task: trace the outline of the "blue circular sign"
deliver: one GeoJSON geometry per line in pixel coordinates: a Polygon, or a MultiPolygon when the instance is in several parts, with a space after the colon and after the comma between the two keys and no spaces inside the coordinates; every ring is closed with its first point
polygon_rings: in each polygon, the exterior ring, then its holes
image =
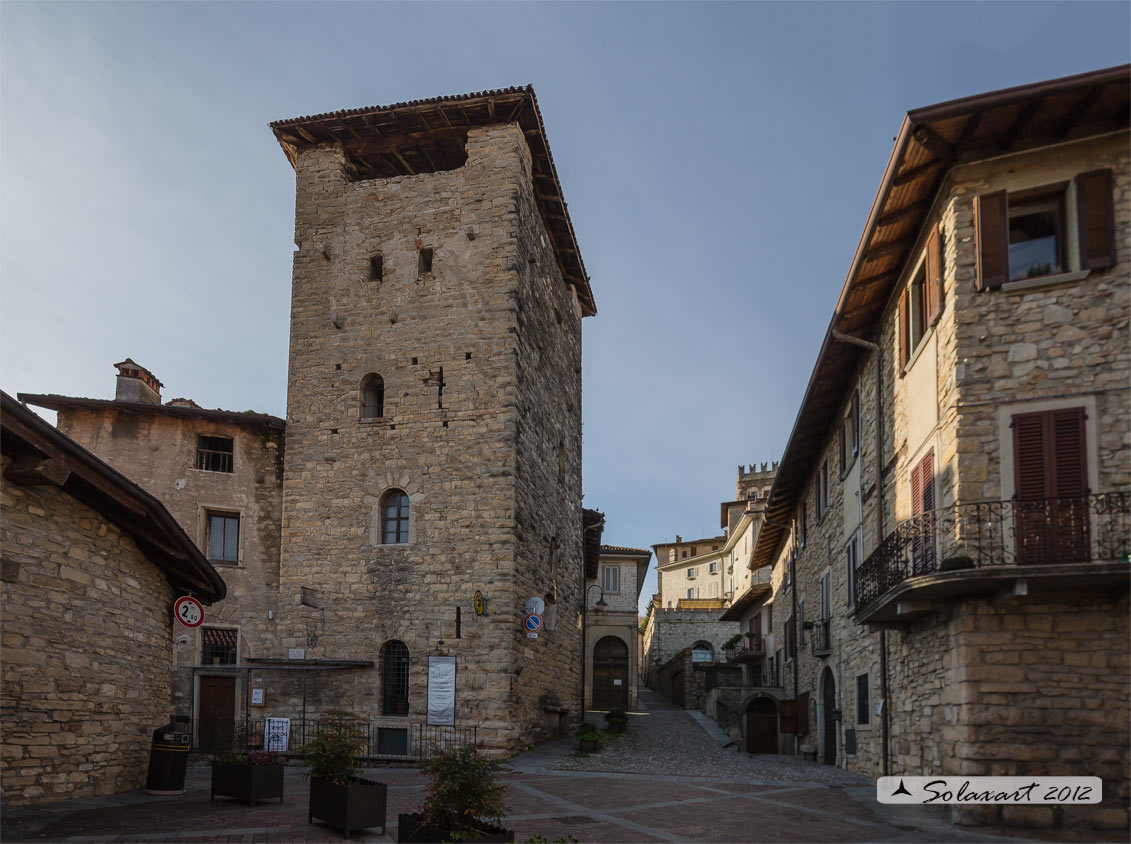
{"type": "Polygon", "coordinates": [[[536,614],[529,614],[525,616],[524,623],[525,630],[530,633],[536,633],[540,631],[542,627],[542,619],[540,615],[536,614]]]}

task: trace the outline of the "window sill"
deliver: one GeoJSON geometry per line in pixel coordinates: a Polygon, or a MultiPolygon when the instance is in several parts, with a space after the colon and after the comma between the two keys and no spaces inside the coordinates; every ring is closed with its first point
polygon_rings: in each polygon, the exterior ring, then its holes
{"type": "Polygon", "coordinates": [[[381,425],[388,424],[388,419],[385,417],[369,417],[365,418],[361,418],[358,420],[360,425],[381,425]]]}
{"type": "Polygon", "coordinates": [[[1077,283],[1087,278],[1091,272],[1090,268],[1077,271],[1069,272],[1012,281],[1002,284],[1000,289],[1006,293],[1017,293],[1031,290],[1048,288],[1077,283]]]}
{"type": "Polygon", "coordinates": [[[220,566],[228,568],[243,568],[243,567],[240,561],[232,561],[209,559],[208,562],[214,566],[220,566]]]}

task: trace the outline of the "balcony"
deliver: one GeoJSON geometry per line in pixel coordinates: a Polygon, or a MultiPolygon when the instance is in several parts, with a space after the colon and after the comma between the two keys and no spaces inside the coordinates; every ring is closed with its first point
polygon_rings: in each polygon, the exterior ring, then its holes
{"type": "Polygon", "coordinates": [[[810,631],[812,654],[816,657],[821,657],[826,656],[831,653],[832,649],[831,642],[831,619],[825,619],[814,623],[810,631]]]}
{"type": "Polygon", "coordinates": [[[753,638],[744,636],[738,643],[724,650],[726,661],[731,664],[739,664],[743,663],[752,664],[764,658],[766,654],[765,647],[765,640],[759,636],[753,638]]]}
{"type": "Polygon", "coordinates": [[[1109,492],[1080,497],[1016,501],[983,501],[932,511],[902,522],[858,568],[855,577],[855,613],[858,621],[879,624],[901,622],[939,608],[936,602],[966,595],[990,593],[1019,596],[1032,589],[1102,589],[1127,582],[1131,552],[1131,493],[1109,492]]]}

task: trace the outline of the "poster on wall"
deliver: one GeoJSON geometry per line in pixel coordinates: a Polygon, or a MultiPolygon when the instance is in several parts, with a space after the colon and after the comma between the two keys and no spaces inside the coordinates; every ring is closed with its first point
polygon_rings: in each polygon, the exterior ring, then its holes
{"type": "Polygon", "coordinates": [[[428,725],[454,725],[456,663],[454,656],[428,656],[428,696],[427,721],[428,725]]]}
{"type": "Polygon", "coordinates": [[[264,750],[273,752],[284,753],[288,750],[289,739],[290,718],[270,717],[265,720],[264,750]]]}

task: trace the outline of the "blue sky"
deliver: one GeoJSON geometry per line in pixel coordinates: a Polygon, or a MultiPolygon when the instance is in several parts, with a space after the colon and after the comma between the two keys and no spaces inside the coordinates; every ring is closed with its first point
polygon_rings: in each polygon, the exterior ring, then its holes
{"type": "Polygon", "coordinates": [[[188,396],[204,406],[284,414],[294,176],[266,123],[311,113],[533,82],[600,313],[584,325],[584,503],[608,514],[605,542],[637,546],[718,532],[718,502],[733,497],[737,464],[779,458],[904,111],[948,99],[1123,63],[1130,59],[1131,5],[1124,3],[759,3],[81,4],[4,2],[0,7],[0,381],[4,390],[112,397],[114,362],[131,355],[165,382],[165,398],[188,396]]]}

